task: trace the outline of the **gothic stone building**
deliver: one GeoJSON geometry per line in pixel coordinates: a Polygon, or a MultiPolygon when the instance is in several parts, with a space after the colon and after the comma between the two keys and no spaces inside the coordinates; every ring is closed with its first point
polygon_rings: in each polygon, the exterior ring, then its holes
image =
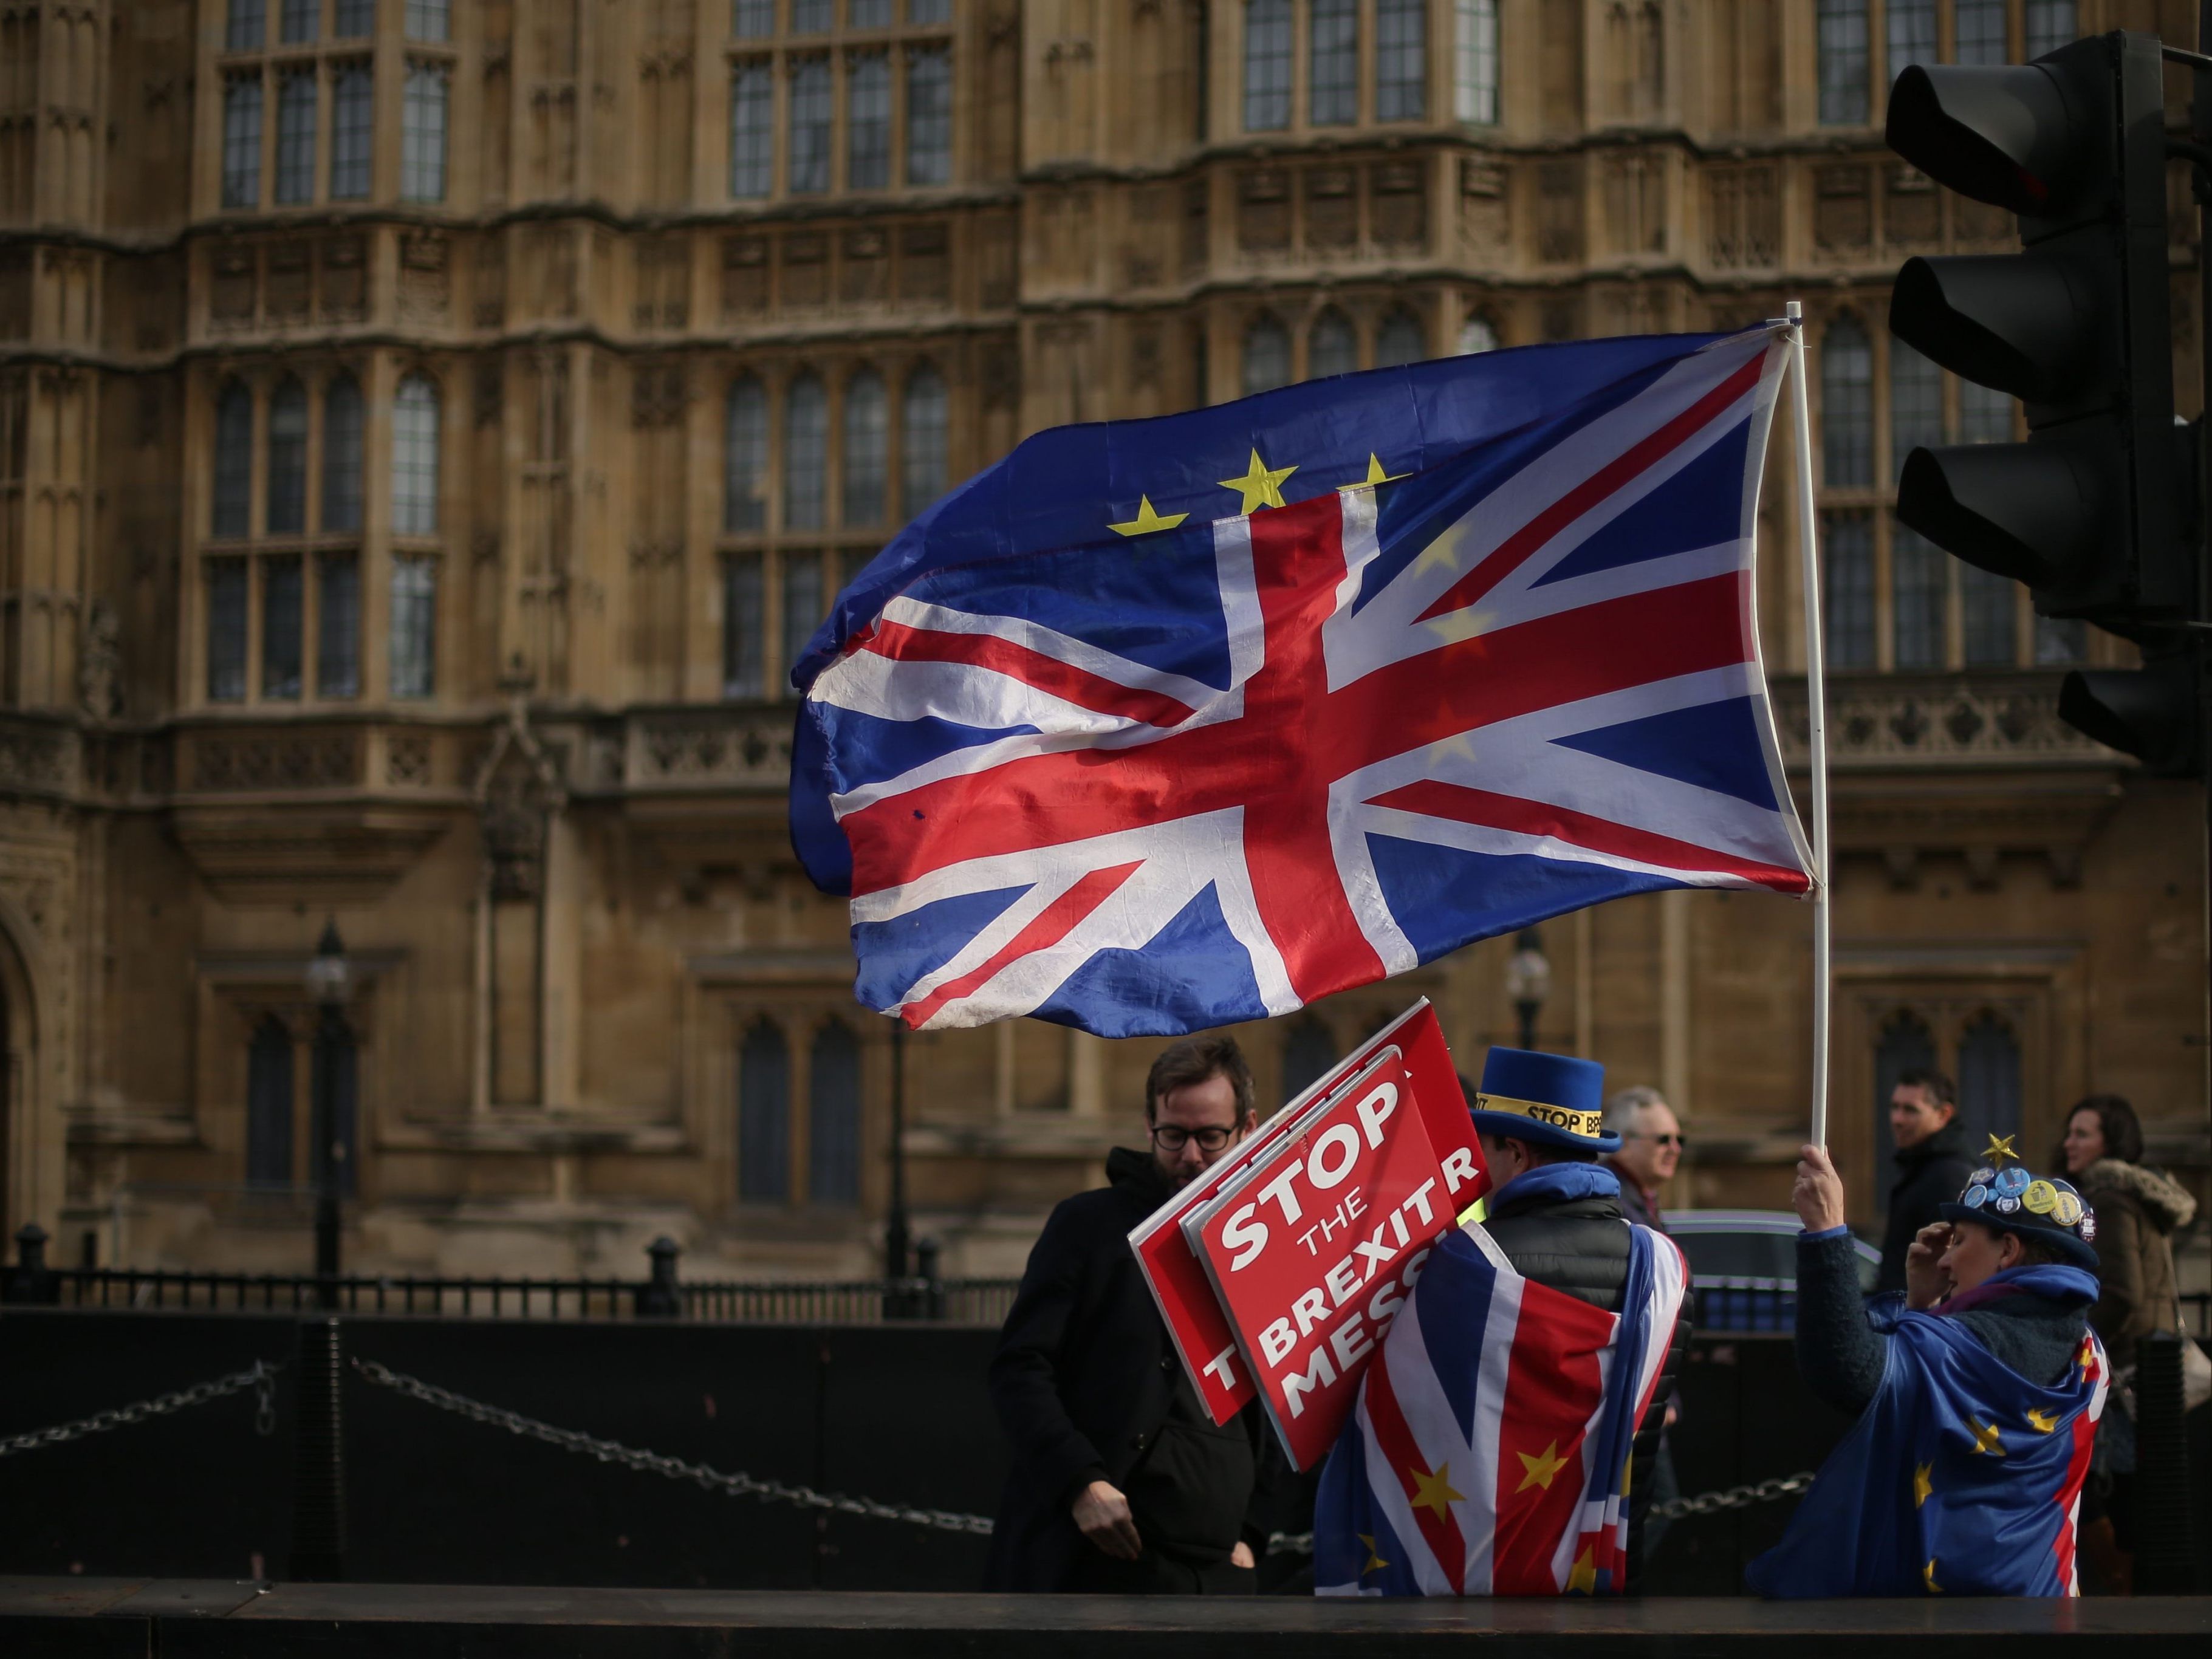
{"type": "MultiPolygon", "coordinates": [[[[800,880],[783,835],[789,659],[843,580],[912,509],[1044,425],[1164,412],[1340,370],[1557,338],[1739,325],[1807,301],[1826,552],[1838,837],[1836,1140],[1862,1219],[1878,1206],[1881,1086],[1916,1060],[1959,1073],[1974,1118],[2048,1146],[2069,1101],[2094,1086],[2133,1096],[2166,1158],[2205,1164],[2202,795],[2146,779],[2054,718],[2066,663],[2124,660],[2115,641],[2049,624],[1893,524],[1898,459],[1917,441],[2008,435],[2015,416],[1887,339],[1887,285],[1911,252],[2002,246],[2004,219],[1945,195],[1882,149],[1883,88],[1905,61],[2019,61],[2081,31],[2193,27],[2182,0],[0,0],[0,1218],[53,1230],[63,1259],[298,1267],[319,1064],[331,1067],[355,1261],[377,1267],[631,1271],[652,1234],[683,1238],[693,1272],[851,1272],[869,1261],[888,1200],[888,1025],[854,1006],[842,909],[800,880]],[[331,918],[356,970],[343,1030],[319,1037],[302,970],[331,918]]],[[[1550,924],[1540,1039],[1665,1089],[1695,1129],[1680,1202],[1778,1204],[1808,1109],[1809,912],[1766,896],[1674,892],[1550,924]]],[[[1131,1138],[1150,1045],[1025,1022],[908,1041],[906,1157],[919,1223],[969,1272],[1017,1265],[1042,1212],[1131,1138]]],[[[1503,939],[1247,1036],[1268,1102],[1418,993],[1435,997],[1464,1064],[1514,1029],[1503,939]]],[[[1803,653],[1786,468],[1763,505],[1765,637],[1789,727],[1802,726],[1803,653]]],[[[2197,404],[2193,216],[2176,214],[2174,287],[2183,403],[2197,404]]]]}

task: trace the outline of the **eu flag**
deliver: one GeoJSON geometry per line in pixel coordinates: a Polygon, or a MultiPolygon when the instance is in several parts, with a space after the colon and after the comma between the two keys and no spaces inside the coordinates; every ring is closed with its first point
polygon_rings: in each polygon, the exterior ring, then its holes
{"type": "MultiPolygon", "coordinates": [[[[1747,1575],[1754,1591],[1777,1598],[1960,1595],[2057,1596],[2079,1594],[2074,1567],[2075,1513],[2108,1384],[2108,1363],[2094,1333],[2086,1333],[2074,1364],[2055,1386],[2039,1386],[2011,1370],[1955,1318],[1906,1310],[1893,1297],[1869,1309],[1869,1318],[1891,1337],[1886,1374],[1872,1403],[1824,1466],[1779,1545],[1753,1561],[1747,1575]]],[[[2094,1298],[2095,1280],[2080,1268],[2041,1265],[2013,1273],[2023,1292],[2094,1298]]]]}

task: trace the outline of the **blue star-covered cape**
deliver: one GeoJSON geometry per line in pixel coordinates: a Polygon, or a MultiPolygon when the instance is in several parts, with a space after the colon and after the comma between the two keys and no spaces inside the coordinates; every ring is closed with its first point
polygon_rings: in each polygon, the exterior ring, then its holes
{"type": "MultiPolygon", "coordinates": [[[[2094,1333],[2086,1333],[2075,1362],[2056,1387],[2039,1387],[2007,1367],[1957,1319],[1904,1310],[1900,1298],[1888,1297],[1869,1308],[1869,1319],[1890,1335],[1885,1375],[1873,1401],[1823,1467],[1779,1545],[1753,1561],[1746,1575],[1753,1591],[1774,1598],[1960,1595],[2057,1596],[2075,1595],[2075,1515],[2108,1382],[2107,1358],[2094,1333]]],[[[2039,1265],[2008,1273],[2023,1293],[2094,1300],[2097,1281],[2081,1268],[2039,1265]]]]}

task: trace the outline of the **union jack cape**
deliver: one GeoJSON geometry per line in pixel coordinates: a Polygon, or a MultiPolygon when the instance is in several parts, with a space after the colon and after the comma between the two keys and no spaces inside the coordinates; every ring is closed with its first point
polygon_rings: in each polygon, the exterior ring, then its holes
{"type": "Polygon", "coordinates": [[[852,583],[800,659],[791,814],[795,848],[818,884],[849,895],[860,1000],[922,1029],[1031,1015],[1110,1036],[1170,1033],[1288,1012],[1326,994],[1406,971],[1468,943],[1613,896],[1678,885],[1810,891],[1810,856],[1784,781],[1759,654],[1753,586],[1757,493],[1785,337],[1776,329],[1538,346],[1317,381],[1177,416],[1042,432],[927,511],[852,583]]]}
{"type": "Polygon", "coordinates": [[[1621,1313],[1609,1313],[1518,1275],[1480,1226],[1444,1235],[1363,1377],[1353,1414],[1325,1467],[1315,1510],[1316,1585],[1322,1595],[1546,1595],[1619,1593],[1625,1585],[1629,1461],[1637,1426],[1653,1397],[1687,1281],[1679,1248],[1651,1230],[1634,1224],[1621,1313]]]}

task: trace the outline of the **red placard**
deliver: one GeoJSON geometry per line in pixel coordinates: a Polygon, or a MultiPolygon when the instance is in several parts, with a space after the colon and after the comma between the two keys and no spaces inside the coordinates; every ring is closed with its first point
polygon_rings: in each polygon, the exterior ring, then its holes
{"type": "Polygon", "coordinates": [[[1247,1164],[1212,1201],[1182,1220],[1182,1229],[1218,1294],[1243,1358],[1295,1468],[1307,1468],[1326,1455],[1352,1407],[1361,1373],[1418,1275],[1431,1243],[1457,1220],[1443,1170],[1418,1109],[1400,1050],[1388,1048],[1299,1127],[1247,1164]]]}
{"type": "Polygon", "coordinates": [[[1216,1292],[1183,1235],[1181,1220],[1207,1203],[1388,1048],[1397,1048],[1431,1149],[1445,1170],[1449,1200],[1461,1214],[1489,1192],[1491,1184],[1447,1047],[1430,1003],[1423,998],[1334,1066],[1228,1155],[1182,1189],[1129,1235],[1131,1246],[1194,1388],[1216,1422],[1226,1424],[1256,1393],[1254,1378],[1216,1292]]]}

